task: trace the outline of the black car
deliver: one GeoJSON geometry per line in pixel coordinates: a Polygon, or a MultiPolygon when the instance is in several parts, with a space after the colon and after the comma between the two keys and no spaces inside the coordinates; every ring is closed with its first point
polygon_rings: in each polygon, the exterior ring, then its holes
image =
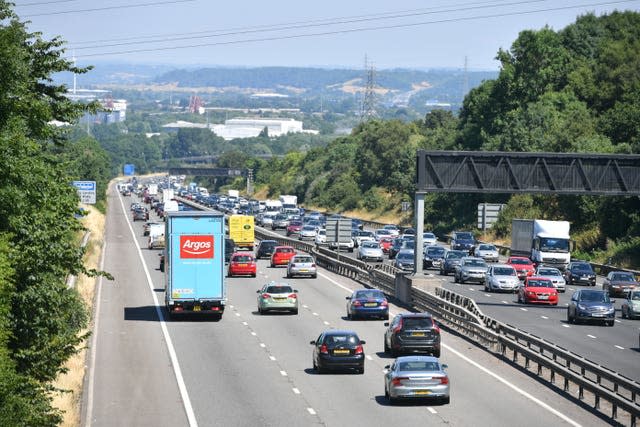
{"type": "Polygon", "coordinates": [[[461,263],[462,258],[468,255],[468,252],[463,250],[448,250],[445,254],[440,266],[440,275],[447,275],[455,272],[455,267],[461,263]]]}
{"type": "Polygon", "coordinates": [[[465,250],[469,253],[470,250],[475,246],[476,242],[474,235],[471,232],[457,231],[452,233],[451,244],[451,250],[465,250]]]}
{"type": "Polygon", "coordinates": [[[571,285],[580,284],[594,286],[596,285],[596,275],[593,269],[589,263],[584,261],[571,261],[564,273],[565,280],[567,285],[571,285]]]}
{"type": "Polygon", "coordinates": [[[262,240],[259,244],[257,249],[256,256],[257,259],[266,258],[270,258],[274,251],[274,249],[279,243],[274,240],[262,240]]]}
{"type": "Polygon", "coordinates": [[[439,269],[443,261],[446,251],[444,247],[435,245],[430,245],[425,247],[424,251],[423,264],[423,269],[434,268],[439,269]]]}
{"type": "Polygon", "coordinates": [[[354,370],[360,374],[364,373],[365,354],[363,348],[364,341],[359,339],[358,335],[354,331],[342,330],[327,330],[319,335],[317,339],[309,343],[314,346],[312,357],[313,361],[313,368],[319,373],[323,373],[329,370],[354,370]]]}
{"type": "Polygon", "coordinates": [[[384,325],[387,326],[384,337],[384,351],[394,357],[401,353],[408,352],[420,352],[429,353],[435,357],[440,357],[441,348],[440,347],[440,330],[435,321],[429,313],[400,313],[395,316],[391,322],[385,322],[384,325]]]}
{"type": "Polygon", "coordinates": [[[388,254],[389,259],[394,259],[400,250],[405,249],[414,249],[414,243],[412,240],[405,238],[399,237],[394,239],[390,248],[388,254]]]}
{"type": "Polygon", "coordinates": [[[225,262],[229,264],[232,255],[235,251],[235,241],[229,238],[225,238],[225,262]]]}

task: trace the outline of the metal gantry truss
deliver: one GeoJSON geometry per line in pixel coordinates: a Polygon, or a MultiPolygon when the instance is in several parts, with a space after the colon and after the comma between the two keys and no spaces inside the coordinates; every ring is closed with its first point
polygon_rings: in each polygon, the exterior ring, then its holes
{"type": "Polygon", "coordinates": [[[501,193],[544,193],[584,195],[621,195],[625,196],[640,195],[640,155],[619,155],[576,153],[465,152],[451,151],[431,151],[419,150],[417,156],[417,189],[418,193],[435,192],[501,193]]]}

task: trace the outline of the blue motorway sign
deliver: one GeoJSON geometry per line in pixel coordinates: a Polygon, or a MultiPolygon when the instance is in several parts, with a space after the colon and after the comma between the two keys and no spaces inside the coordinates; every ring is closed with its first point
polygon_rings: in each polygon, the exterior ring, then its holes
{"type": "Polygon", "coordinates": [[[129,176],[131,176],[135,174],[135,166],[132,164],[125,164],[123,169],[124,175],[129,176]]]}
{"type": "Polygon", "coordinates": [[[92,204],[96,203],[96,181],[73,181],[72,185],[77,188],[81,201],[81,203],[92,204]]]}

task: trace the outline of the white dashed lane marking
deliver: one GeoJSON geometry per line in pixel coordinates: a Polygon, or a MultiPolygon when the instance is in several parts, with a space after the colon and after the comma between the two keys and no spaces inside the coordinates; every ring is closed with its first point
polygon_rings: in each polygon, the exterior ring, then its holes
{"type": "Polygon", "coordinates": [[[293,393],[296,394],[300,394],[302,393],[298,390],[300,389],[294,388],[292,388],[293,393]]]}
{"type": "Polygon", "coordinates": [[[312,408],[307,408],[307,412],[308,411],[310,415],[316,415],[316,413],[314,409],[312,408]]]}
{"type": "Polygon", "coordinates": [[[570,326],[565,324],[561,325],[566,328],[570,328],[570,326]]]}
{"type": "Polygon", "coordinates": [[[525,312],[528,311],[526,308],[520,308],[520,310],[525,311],[525,312]]]}
{"type": "Polygon", "coordinates": [[[273,356],[269,356],[270,360],[272,361],[276,361],[276,358],[273,356]]]}
{"type": "Polygon", "coordinates": [[[428,411],[432,413],[433,414],[437,414],[437,412],[434,408],[430,407],[427,407],[428,411]]]}
{"type": "Polygon", "coordinates": [[[617,345],[614,346],[617,348],[622,350],[626,349],[624,347],[617,345]]]}
{"type": "Polygon", "coordinates": [[[541,318],[545,319],[549,319],[548,318],[547,316],[541,316],[541,318]]]}
{"type": "Polygon", "coordinates": [[[287,375],[286,371],[280,371],[281,376],[287,376],[287,375]]]}
{"type": "Polygon", "coordinates": [[[593,339],[596,339],[596,337],[590,334],[587,335],[587,336],[593,339]]]}

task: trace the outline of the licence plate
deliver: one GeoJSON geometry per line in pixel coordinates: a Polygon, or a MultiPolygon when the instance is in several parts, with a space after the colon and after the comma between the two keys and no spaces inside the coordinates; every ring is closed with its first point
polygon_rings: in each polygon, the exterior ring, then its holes
{"type": "Polygon", "coordinates": [[[376,307],[377,305],[377,303],[365,303],[364,306],[367,307],[376,307]]]}
{"type": "Polygon", "coordinates": [[[288,299],[285,297],[274,297],[276,298],[272,298],[276,301],[285,301],[288,299]]]}
{"type": "Polygon", "coordinates": [[[300,269],[300,272],[308,272],[308,269],[300,269]]]}
{"type": "Polygon", "coordinates": [[[249,265],[247,264],[238,264],[238,267],[246,267],[249,265]]]}
{"type": "Polygon", "coordinates": [[[199,305],[194,305],[193,309],[194,313],[196,311],[201,311],[201,306],[199,305]]]}
{"type": "Polygon", "coordinates": [[[417,390],[413,392],[415,393],[413,394],[418,395],[428,395],[432,392],[428,390],[417,390]]]}
{"type": "Polygon", "coordinates": [[[592,313],[591,316],[594,317],[605,317],[605,314],[603,313],[592,313]]]}
{"type": "Polygon", "coordinates": [[[537,299],[544,300],[548,300],[549,297],[546,295],[541,295],[537,297],[539,298],[537,299]]]}
{"type": "Polygon", "coordinates": [[[412,335],[410,336],[421,336],[419,337],[425,336],[425,333],[423,332],[414,332],[410,334],[412,335]]]}
{"type": "Polygon", "coordinates": [[[338,349],[339,350],[334,350],[333,354],[334,353],[336,355],[346,355],[350,354],[350,350],[338,349]]]}

